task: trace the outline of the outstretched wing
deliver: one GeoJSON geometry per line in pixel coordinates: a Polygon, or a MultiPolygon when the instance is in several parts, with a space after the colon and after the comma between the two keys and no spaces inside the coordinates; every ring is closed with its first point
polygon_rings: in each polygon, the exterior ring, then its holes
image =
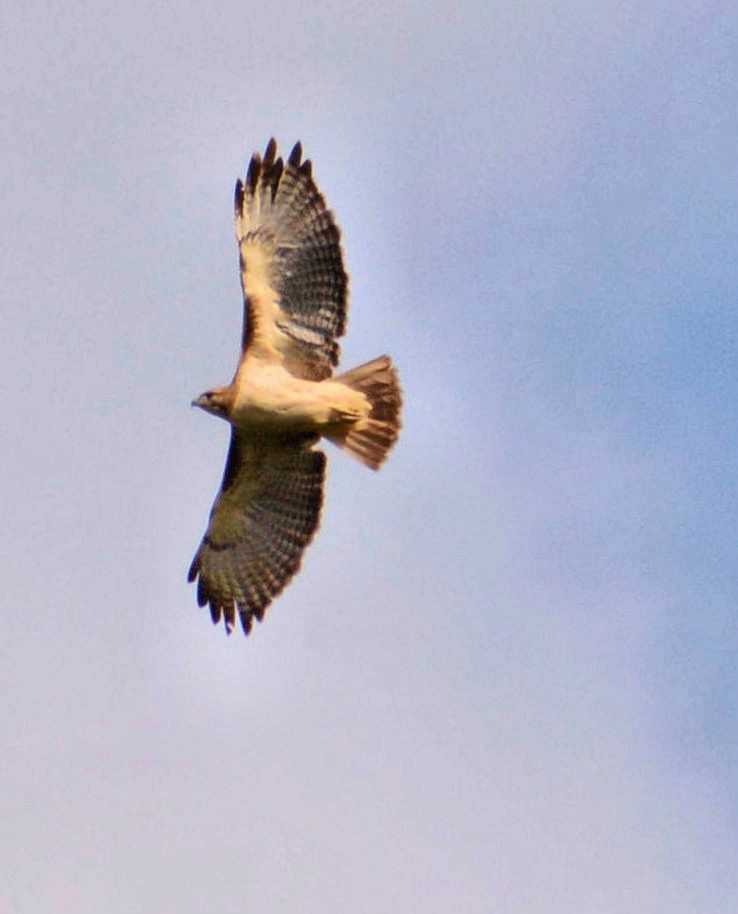
{"type": "Polygon", "coordinates": [[[312,166],[309,160],[302,162],[302,146],[297,142],[286,162],[277,156],[276,141],[270,139],[263,158],[257,153],[252,156],[245,181],[238,180],[235,191],[236,233],[240,251],[241,280],[244,295],[243,352],[283,363],[292,374],[302,379],[319,380],[330,376],[338,360],[339,349],[336,339],[344,334],[346,325],[348,277],[344,269],[339,230],[333,216],[312,177],[312,166]]]}
{"type": "Polygon", "coordinates": [[[303,553],[318,526],[322,504],[326,458],[323,452],[310,449],[314,440],[246,441],[233,429],[222,486],[211,512],[209,526],[189,570],[188,580],[193,581],[199,576],[197,594],[199,606],[209,604],[213,622],[217,623],[223,614],[228,634],[234,626],[236,610],[246,635],[250,632],[254,618],[261,621],[269,604],[283,589],[299,569],[303,553]]]}

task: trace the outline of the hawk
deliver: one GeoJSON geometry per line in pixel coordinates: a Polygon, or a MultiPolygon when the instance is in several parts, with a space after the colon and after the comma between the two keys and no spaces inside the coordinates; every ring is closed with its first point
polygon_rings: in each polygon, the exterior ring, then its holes
{"type": "Polygon", "coordinates": [[[235,189],[235,217],[244,305],[240,360],[231,384],[205,391],[192,404],[230,423],[231,440],[221,487],[211,511],[208,527],[190,567],[187,581],[196,581],[199,606],[209,605],[213,624],[223,619],[228,634],[233,630],[237,612],[245,635],[250,633],[254,619],[262,621],[267,608],[298,571],[304,552],[319,525],[327,457],[315,446],[324,437],[372,469],[379,467],[398,438],[402,400],[396,369],[386,355],[334,377],[339,357],[338,339],[346,330],[348,283],[337,224],[313,178],[311,160],[303,160],[299,141],[285,161],[277,155],[277,143],[270,138],[263,157],[253,154],[244,181],[238,180],[235,189]]]}

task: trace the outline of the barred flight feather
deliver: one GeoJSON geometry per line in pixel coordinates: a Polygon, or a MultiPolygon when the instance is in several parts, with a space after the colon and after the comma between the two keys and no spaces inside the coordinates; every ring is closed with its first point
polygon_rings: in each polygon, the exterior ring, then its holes
{"type": "Polygon", "coordinates": [[[242,281],[245,301],[243,344],[271,346],[279,352],[292,373],[316,381],[329,376],[338,361],[339,349],[336,339],[346,332],[348,277],[344,269],[339,230],[323,196],[313,181],[310,160],[301,163],[301,147],[295,146],[286,164],[276,156],[276,145],[270,142],[263,158],[257,153],[250,160],[245,184],[237,182],[235,195],[236,233],[240,248],[242,281]],[[260,337],[252,331],[259,327],[260,291],[263,284],[268,285],[281,315],[270,328],[274,337],[260,337]],[[254,280],[250,272],[251,260],[258,266],[263,262],[264,275],[254,280]],[[303,331],[314,331],[312,338],[303,331]]]}

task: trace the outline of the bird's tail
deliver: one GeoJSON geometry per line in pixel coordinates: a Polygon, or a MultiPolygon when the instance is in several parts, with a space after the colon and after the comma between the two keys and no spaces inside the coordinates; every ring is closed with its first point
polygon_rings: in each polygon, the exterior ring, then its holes
{"type": "Polygon", "coordinates": [[[335,444],[349,453],[365,465],[373,469],[378,469],[397,440],[401,426],[402,395],[397,373],[389,356],[384,355],[338,376],[336,380],[365,395],[371,406],[369,415],[337,433],[326,436],[335,444]]]}

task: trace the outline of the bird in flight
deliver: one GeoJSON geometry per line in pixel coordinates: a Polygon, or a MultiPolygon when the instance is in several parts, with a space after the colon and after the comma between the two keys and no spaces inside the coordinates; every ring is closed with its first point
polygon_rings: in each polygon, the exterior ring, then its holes
{"type": "Polygon", "coordinates": [[[235,218],[244,306],[240,361],[231,384],[205,391],[192,404],[230,423],[231,440],[221,487],[211,511],[208,527],[189,569],[188,581],[197,581],[198,605],[208,605],[215,625],[223,618],[227,633],[234,629],[237,612],[245,635],[300,568],[302,555],[319,525],[327,456],[315,447],[323,436],[373,470],[379,467],[398,438],[402,398],[396,370],[386,355],[334,377],[340,351],[336,340],[346,332],[348,283],[337,224],[312,176],[311,160],[303,160],[301,143],[295,145],[286,161],[278,155],[276,141],[271,138],[263,155],[253,154],[244,181],[236,181],[235,218]]]}

